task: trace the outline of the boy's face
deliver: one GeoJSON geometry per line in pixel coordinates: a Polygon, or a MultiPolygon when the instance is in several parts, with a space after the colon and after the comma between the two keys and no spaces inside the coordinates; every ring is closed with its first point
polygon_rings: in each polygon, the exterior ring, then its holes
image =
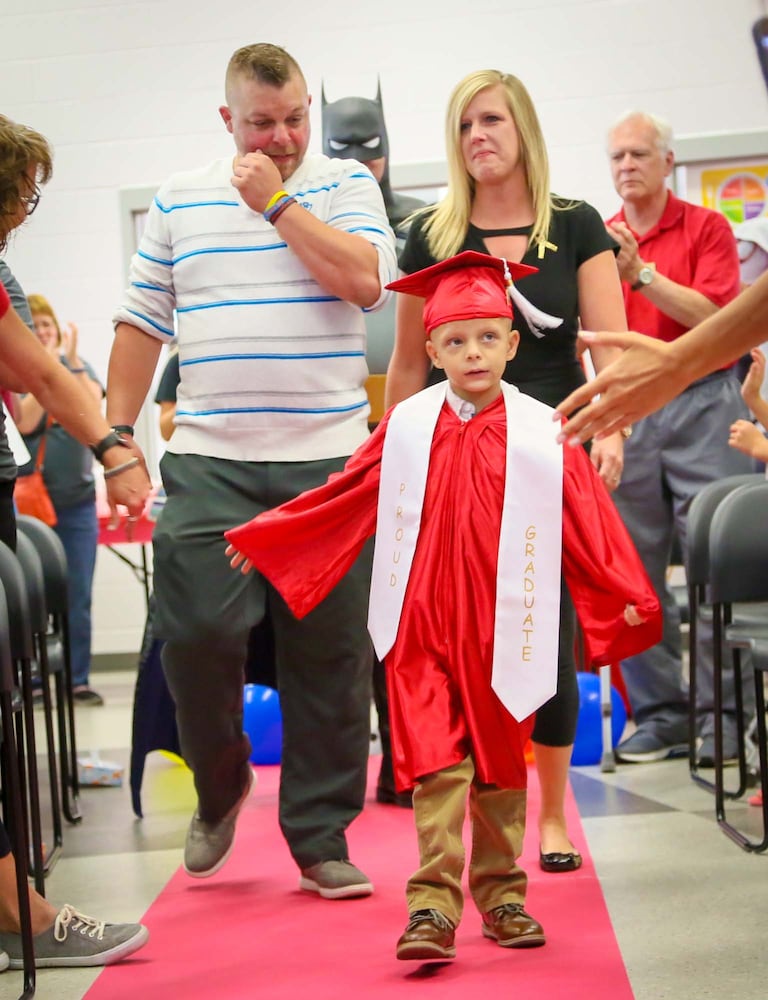
{"type": "Polygon", "coordinates": [[[500,394],[500,382],[508,360],[512,359],[516,352],[519,340],[519,333],[511,329],[510,319],[504,318],[479,318],[446,323],[434,328],[426,345],[427,353],[436,367],[443,369],[454,391],[459,397],[471,402],[480,410],[500,394]]]}

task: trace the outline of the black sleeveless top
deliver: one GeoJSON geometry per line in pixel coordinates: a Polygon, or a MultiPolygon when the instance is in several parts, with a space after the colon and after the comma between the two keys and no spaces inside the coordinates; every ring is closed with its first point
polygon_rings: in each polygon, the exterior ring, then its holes
{"type": "MultiPolygon", "coordinates": [[[[585,381],[583,369],[576,356],[576,341],[579,325],[579,310],[577,272],[580,265],[601,252],[618,249],[596,210],[585,202],[568,202],[555,199],[548,240],[557,250],[546,249],[540,260],[537,246],[529,247],[522,259],[522,263],[537,267],[539,271],[515,282],[520,292],[536,307],[563,320],[562,325],[538,337],[520,314],[516,314],[512,326],[519,331],[521,339],[516,357],[506,365],[505,379],[530,395],[552,406],[585,381]]],[[[424,216],[413,221],[400,260],[400,266],[405,273],[412,273],[436,262],[430,253],[422,230],[424,216]]],[[[504,235],[530,235],[531,227],[493,230],[481,230],[470,224],[463,244],[457,252],[470,250],[488,253],[484,239],[504,235]]],[[[430,384],[444,378],[444,372],[434,369],[430,377],[430,384]]]]}

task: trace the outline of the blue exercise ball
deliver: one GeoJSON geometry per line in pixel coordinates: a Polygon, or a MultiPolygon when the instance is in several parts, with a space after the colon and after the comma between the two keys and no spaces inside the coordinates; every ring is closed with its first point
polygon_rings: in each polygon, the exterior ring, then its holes
{"type": "Polygon", "coordinates": [[[281,758],[282,736],[282,719],[278,692],[274,689],[263,685],[253,684],[245,684],[244,691],[243,730],[250,738],[252,749],[249,760],[253,763],[260,765],[278,764],[281,758]]]}
{"type": "MultiPolygon", "coordinates": [[[[577,676],[579,691],[579,709],[576,733],[571,763],[577,766],[598,764],[601,760],[603,752],[602,723],[602,714],[600,696],[600,678],[598,674],[579,672],[577,676]]],[[[620,739],[626,723],[627,715],[623,700],[616,688],[611,687],[611,719],[612,747],[616,746],[620,739]]]]}

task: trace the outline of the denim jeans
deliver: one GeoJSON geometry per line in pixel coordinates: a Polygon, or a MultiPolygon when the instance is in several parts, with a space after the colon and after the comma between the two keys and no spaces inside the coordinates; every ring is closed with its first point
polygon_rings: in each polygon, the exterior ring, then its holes
{"type": "Polygon", "coordinates": [[[56,509],[57,523],[54,529],[61,540],[65,549],[68,567],[68,590],[69,608],[68,619],[70,638],[72,678],[73,686],[88,684],[91,659],[91,616],[92,588],[98,540],[98,525],[95,502],[90,500],[73,506],[56,509]]]}

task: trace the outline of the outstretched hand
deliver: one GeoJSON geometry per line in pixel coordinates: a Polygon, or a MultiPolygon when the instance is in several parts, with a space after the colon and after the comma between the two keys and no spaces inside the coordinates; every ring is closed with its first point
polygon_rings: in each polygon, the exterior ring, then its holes
{"type": "Polygon", "coordinates": [[[668,343],[637,333],[583,332],[579,336],[589,347],[598,346],[619,347],[623,353],[592,380],[569,395],[557,407],[553,419],[558,421],[582,407],[563,427],[557,440],[575,445],[593,438],[599,440],[645,417],[677,396],[687,384],[685,378],[670,361],[668,343]]]}
{"type": "Polygon", "coordinates": [[[240,572],[245,576],[253,570],[253,563],[242,553],[231,544],[226,547],[225,553],[230,559],[230,564],[234,570],[240,568],[240,572]]]}

